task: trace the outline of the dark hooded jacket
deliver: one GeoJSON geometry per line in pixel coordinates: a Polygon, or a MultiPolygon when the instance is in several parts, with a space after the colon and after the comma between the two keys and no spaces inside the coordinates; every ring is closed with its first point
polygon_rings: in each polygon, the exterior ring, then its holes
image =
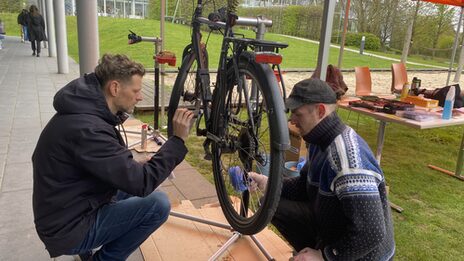
{"type": "Polygon", "coordinates": [[[110,112],[97,77],[92,73],[72,81],[58,92],[54,98],[54,106],[57,112],[52,118],[42,132],[32,157],[34,182],[33,189],[33,207],[36,229],[41,239],[52,257],[58,256],[77,246],[85,237],[90,227],[95,221],[97,211],[102,205],[110,203],[118,189],[130,194],[142,197],[148,195],[169,176],[171,172],[185,157],[187,150],[182,140],[174,136],[167,141],[155,156],[144,165],[135,161],[131,153],[125,146],[121,136],[114,126],[120,123],[119,118],[110,112]]]}
{"type": "Polygon", "coordinates": [[[47,38],[45,32],[45,24],[44,19],[41,14],[36,15],[32,15],[30,12],[27,18],[28,36],[30,41],[43,41],[47,40],[47,38]]]}

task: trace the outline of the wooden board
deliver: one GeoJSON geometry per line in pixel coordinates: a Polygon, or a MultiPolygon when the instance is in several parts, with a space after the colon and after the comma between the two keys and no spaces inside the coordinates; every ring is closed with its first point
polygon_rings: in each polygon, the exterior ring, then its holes
{"type": "MultiPolygon", "coordinates": [[[[233,234],[229,230],[196,222],[181,218],[170,216],[167,222],[147,239],[141,246],[141,250],[145,261],[174,260],[208,260],[233,234]]],[[[261,252],[249,236],[243,236],[231,245],[218,260],[267,260],[261,252]]],[[[292,249],[280,238],[270,230],[266,228],[255,236],[263,245],[266,250],[277,260],[288,260],[292,255],[292,249]]],[[[188,214],[193,216],[223,223],[227,223],[219,206],[212,204],[205,206],[200,209],[194,208],[190,201],[186,200],[181,202],[178,206],[173,206],[172,211],[188,214]]]]}

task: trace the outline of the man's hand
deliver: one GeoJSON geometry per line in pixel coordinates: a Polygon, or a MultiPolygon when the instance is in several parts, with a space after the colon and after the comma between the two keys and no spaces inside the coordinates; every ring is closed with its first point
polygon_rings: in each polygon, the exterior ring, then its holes
{"type": "Polygon", "coordinates": [[[193,124],[193,120],[194,114],[193,112],[188,110],[189,109],[177,109],[175,113],[172,122],[173,120],[173,135],[174,135],[180,138],[185,141],[188,138],[189,132],[193,124]]]}
{"type": "Polygon", "coordinates": [[[322,252],[319,250],[317,250],[307,247],[303,249],[295,256],[290,258],[289,261],[323,261],[322,252]]]}
{"type": "Polygon", "coordinates": [[[266,189],[268,178],[267,176],[253,172],[248,172],[248,176],[251,180],[249,187],[250,192],[253,192],[257,190],[258,189],[262,191],[263,191],[266,189]]]}

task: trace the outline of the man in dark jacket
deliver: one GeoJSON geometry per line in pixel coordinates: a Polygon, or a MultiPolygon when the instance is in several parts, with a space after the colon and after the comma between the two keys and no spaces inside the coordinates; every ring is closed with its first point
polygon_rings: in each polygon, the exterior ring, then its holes
{"type": "Polygon", "coordinates": [[[142,78],[145,72],[142,65],[132,61],[123,55],[112,55],[104,54],[94,72],[71,81],[54,96],[54,106],[57,112],[49,122],[42,132],[32,157],[34,181],[33,192],[33,208],[37,233],[52,257],[67,254],[89,254],[90,250],[102,246],[93,256],[91,260],[124,260],[154,231],[166,221],[170,211],[170,206],[167,196],[159,191],[154,191],[169,175],[174,168],[183,160],[187,152],[184,142],[188,136],[193,114],[187,110],[177,109],[173,120],[174,134],[151,159],[144,163],[139,163],[135,161],[115,126],[122,123],[123,114],[132,112],[136,103],[142,99],[142,78]]]}
{"type": "Polygon", "coordinates": [[[18,16],[17,18],[17,22],[20,26],[21,24],[21,42],[29,41],[28,36],[27,26],[28,12],[26,9],[22,9],[22,10],[18,16]]]}

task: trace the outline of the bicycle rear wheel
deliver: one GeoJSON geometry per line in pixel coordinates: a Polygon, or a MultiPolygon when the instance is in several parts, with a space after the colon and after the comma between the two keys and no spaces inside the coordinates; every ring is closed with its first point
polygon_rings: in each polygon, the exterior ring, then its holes
{"type": "Polygon", "coordinates": [[[279,92],[277,81],[272,71],[268,65],[257,64],[250,53],[243,53],[238,64],[238,77],[232,67],[228,72],[226,90],[216,90],[213,105],[212,118],[213,122],[212,133],[220,140],[212,142],[213,167],[215,184],[219,200],[226,219],[235,230],[243,234],[254,234],[262,230],[270,221],[275,211],[280,198],[281,189],[282,167],[284,163],[284,151],[289,143],[287,123],[282,96],[279,92]],[[248,176],[249,171],[259,172],[268,176],[266,189],[253,188],[248,176]]]}
{"type": "Polygon", "coordinates": [[[195,55],[191,49],[191,44],[184,49],[183,60],[174,84],[169,103],[168,112],[168,137],[172,136],[173,130],[172,119],[177,108],[182,107],[193,109],[197,106],[202,107],[201,90],[201,86],[199,76],[197,75],[197,71],[200,67],[206,69],[208,65],[208,57],[206,49],[202,49],[204,63],[201,67],[199,66],[195,55]]]}

